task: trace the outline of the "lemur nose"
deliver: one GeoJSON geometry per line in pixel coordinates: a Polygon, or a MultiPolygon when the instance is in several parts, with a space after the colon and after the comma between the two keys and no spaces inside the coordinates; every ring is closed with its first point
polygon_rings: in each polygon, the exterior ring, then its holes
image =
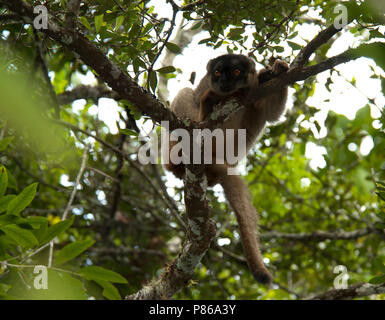
{"type": "Polygon", "coordinates": [[[226,92],[228,92],[232,90],[232,87],[227,85],[224,85],[220,87],[221,91],[226,92]]]}

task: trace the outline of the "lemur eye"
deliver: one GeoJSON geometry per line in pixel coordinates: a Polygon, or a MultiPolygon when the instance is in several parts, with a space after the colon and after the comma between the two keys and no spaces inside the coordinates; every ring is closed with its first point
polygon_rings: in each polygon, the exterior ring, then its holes
{"type": "Polygon", "coordinates": [[[235,69],[233,72],[233,73],[235,76],[239,76],[240,74],[240,70],[239,69],[235,69]]]}
{"type": "Polygon", "coordinates": [[[215,77],[219,77],[221,74],[217,69],[214,73],[215,77]]]}

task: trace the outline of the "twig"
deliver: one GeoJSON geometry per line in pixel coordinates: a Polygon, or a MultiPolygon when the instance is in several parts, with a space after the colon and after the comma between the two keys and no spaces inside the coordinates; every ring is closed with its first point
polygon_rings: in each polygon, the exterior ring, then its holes
{"type": "Polygon", "coordinates": [[[119,181],[115,178],[100,170],[96,168],[92,167],[87,167],[87,169],[91,170],[111,180],[115,182],[119,181]]]}
{"type": "Polygon", "coordinates": [[[180,7],[180,10],[183,11],[188,11],[195,8],[195,7],[205,3],[208,0],[198,0],[200,1],[193,2],[182,7],[180,7]]]}
{"type": "MultiPolygon", "coordinates": [[[[74,275],[81,277],[82,275],[78,273],[67,270],[61,268],[53,267],[48,267],[51,268],[53,270],[61,272],[63,272],[74,275]]],[[[6,264],[9,266],[17,268],[34,268],[40,265],[31,265],[13,264],[6,264]]]]}
{"type": "Polygon", "coordinates": [[[42,179],[40,176],[34,174],[24,167],[24,166],[21,162],[16,156],[12,155],[10,155],[10,156],[17,166],[29,176],[36,180],[42,185],[44,185],[56,191],[61,192],[66,192],[67,190],[67,188],[63,186],[56,186],[49,183],[43,180],[42,179]]]}
{"type": "Polygon", "coordinates": [[[86,167],[86,163],[88,154],[88,151],[90,147],[89,145],[85,145],[87,146],[84,148],[81,166],[78,173],[69,201],[68,201],[66,209],[65,209],[61,218],[62,221],[66,220],[77,192],[77,188],[80,184],[80,180],[82,177],[86,167]]]}
{"type": "Polygon", "coordinates": [[[40,40],[37,32],[36,29],[33,29],[36,47],[35,50],[36,54],[35,58],[35,69],[37,69],[36,66],[40,65],[42,73],[49,91],[49,94],[51,98],[54,108],[55,112],[55,116],[58,120],[60,117],[60,112],[58,100],[54,89],[50,79],[49,76],[49,71],[46,63],[44,58],[44,54],[42,40],[40,40]]]}
{"type": "MultiPolygon", "coordinates": [[[[77,176],[76,179],[70,198],[64,211],[61,218],[62,221],[66,220],[67,217],[71,208],[77,192],[78,185],[80,184],[80,180],[83,175],[84,171],[86,167],[87,156],[88,156],[89,145],[86,145],[84,149],[83,154],[81,165],[77,176]]],[[[53,253],[54,245],[54,241],[53,239],[50,243],[50,247],[48,263],[48,264],[49,269],[52,265],[53,253]]]]}
{"type": "Polygon", "coordinates": [[[119,95],[115,92],[109,89],[104,85],[90,86],[84,85],[80,85],[69,91],[66,91],[58,95],[58,101],[60,105],[69,104],[76,100],[81,99],[92,99],[96,104],[100,98],[108,98],[116,100],[120,99],[119,95]]]}
{"type": "MultiPolygon", "coordinates": [[[[258,43],[258,45],[250,52],[253,53],[260,48],[266,45],[267,42],[271,39],[273,35],[278,33],[281,28],[286,22],[290,20],[298,8],[296,6],[289,14],[289,15],[282,20],[275,28],[274,30],[267,34],[264,40],[258,43]]],[[[295,5],[298,6],[300,0],[297,0],[295,5]]],[[[273,37],[272,41],[274,39],[273,37]]]]}
{"type": "MultiPolygon", "coordinates": [[[[114,175],[116,180],[115,181],[113,187],[111,199],[110,216],[111,222],[114,218],[116,213],[119,209],[122,193],[122,188],[121,186],[123,178],[123,174],[122,172],[124,164],[124,158],[122,154],[116,154],[117,158],[117,164],[114,175]]],[[[118,138],[117,148],[123,152],[123,147],[127,136],[121,133],[118,138]]],[[[102,239],[106,239],[110,232],[111,227],[109,223],[107,223],[104,228],[101,235],[102,239]]]]}
{"type": "Polygon", "coordinates": [[[150,85],[151,75],[155,64],[168,42],[173,30],[175,26],[176,15],[177,15],[179,7],[172,5],[173,9],[172,20],[171,18],[170,27],[166,34],[167,34],[165,40],[164,40],[162,45],[158,51],[151,64],[148,70],[148,77],[146,86],[148,91],[150,89],[150,85]]]}

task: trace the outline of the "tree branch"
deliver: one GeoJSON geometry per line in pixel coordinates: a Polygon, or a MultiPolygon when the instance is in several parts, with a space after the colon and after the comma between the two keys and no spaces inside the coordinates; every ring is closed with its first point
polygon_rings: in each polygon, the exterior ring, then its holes
{"type": "Polygon", "coordinates": [[[338,55],[331,58],[325,60],[315,65],[310,66],[302,68],[296,67],[291,66],[288,72],[284,73],[279,76],[268,81],[263,83],[255,89],[253,96],[254,99],[261,98],[266,96],[272,93],[278,89],[296,83],[294,82],[305,80],[310,77],[330,69],[340,64],[348,62],[358,58],[358,56],[354,54],[358,51],[359,47],[355,49],[349,49],[338,55]]]}
{"type": "Polygon", "coordinates": [[[119,100],[120,98],[118,93],[108,88],[104,85],[90,86],[84,85],[80,85],[69,91],[66,91],[58,95],[58,101],[60,105],[69,104],[76,100],[81,99],[92,99],[96,104],[100,98],[108,98],[116,100],[119,100]]]}
{"type": "MultiPolygon", "coordinates": [[[[181,53],[186,48],[188,44],[190,44],[194,35],[201,31],[201,28],[197,28],[193,29],[194,26],[197,26],[195,22],[190,28],[186,29],[183,28],[185,21],[183,18],[176,32],[176,34],[172,41],[175,44],[181,49],[181,53]]],[[[157,94],[160,99],[165,103],[168,99],[167,85],[168,79],[164,74],[160,74],[157,89],[157,94]]],[[[178,54],[169,50],[166,50],[166,54],[161,62],[161,67],[172,66],[174,60],[177,55],[178,54]]]]}
{"type": "Polygon", "coordinates": [[[301,49],[299,53],[296,57],[292,64],[292,68],[294,68],[301,67],[307,63],[312,53],[314,53],[318,48],[324,44],[340,31],[343,29],[341,28],[335,28],[333,24],[327,28],[323,30],[303,48],[301,49]]]}
{"type": "Polygon", "coordinates": [[[179,10],[179,7],[175,6],[173,2],[171,2],[173,10],[172,18],[170,22],[170,28],[167,30],[165,39],[164,40],[162,45],[159,49],[157,53],[151,63],[150,67],[148,71],[147,88],[148,91],[150,88],[151,74],[153,71],[154,66],[167,44],[175,26],[175,22],[177,14],[179,10]]]}
{"type": "Polygon", "coordinates": [[[273,232],[261,233],[260,238],[265,240],[276,239],[285,239],[299,241],[313,240],[317,241],[328,240],[346,240],[355,239],[377,232],[377,230],[373,227],[367,227],[367,228],[350,231],[345,231],[337,230],[339,231],[329,232],[320,230],[309,233],[287,233],[273,232]]]}
{"type": "Polygon", "coordinates": [[[190,281],[193,276],[196,267],[208,249],[212,240],[215,235],[215,222],[209,218],[209,209],[206,194],[207,179],[204,175],[203,165],[189,165],[186,170],[185,187],[185,195],[186,211],[188,219],[188,236],[178,257],[168,266],[159,279],[144,287],[136,293],[126,298],[135,300],[140,299],[166,299],[170,298],[178,291],[190,281]],[[205,180],[206,183],[200,183],[205,180]]]}
{"type": "MultiPolygon", "coordinates": [[[[75,198],[76,194],[77,193],[79,184],[85,170],[88,156],[89,145],[86,145],[83,152],[82,160],[81,165],[74,184],[73,189],[71,193],[70,198],[64,211],[61,217],[61,221],[62,221],[66,220],[72,207],[72,204],[75,198]]],[[[50,243],[50,247],[48,261],[48,265],[49,269],[52,265],[53,257],[54,242],[54,238],[50,243]]]]}
{"type": "Polygon", "coordinates": [[[360,283],[349,286],[347,289],[333,289],[323,293],[307,298],[309,300],[337,300],[352,299],[377,294],[381,294],[385,293],[385,284],[374,285],[367,283],[360,283]]]}
{"type": "Polygon", "coordinates": [[[36,50],[35,63],[35,70],[39,65],[41,68],[42,74],[46,82],[49,92],[49,94],[53,104],[55,112],[55,118],[58,119],[60,118],[60,112],[59,105],[56,94],[50,79],[49,76],[49,71],[45,60],[44,57],[43,42],[39,38],[39,36],[36,30],[34,28],[35,47],[36,45],[35,52],[36,50]]]}

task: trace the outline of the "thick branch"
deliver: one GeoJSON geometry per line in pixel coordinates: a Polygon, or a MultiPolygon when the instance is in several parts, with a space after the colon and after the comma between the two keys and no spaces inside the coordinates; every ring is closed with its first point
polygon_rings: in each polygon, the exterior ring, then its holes
{"type": "Polygon", "coordinates": [[[377,294],[381,294],[385,293],[385,284],[374,285],[367,283],[359,283],[350,286],[346,289],[333,289],[326,292],[309,298],[309,299],[314,300],[337,300],[352,299],[377,294]]]}
{"type": "Polygon", "coordinates": [[[358,48],[356,49],[349,49],[342,53],[338,55],[331,58],[325,60],[318,64],[302,68],[290,68],[289,71],[258,86],[254,93],[253,97],[257,98],[261,98],[266,96],[274,92],[278,89],[296,83],[294,82],[305,80],[310,77],[330,69],[338,65],[359,58],[353,54],[358,48]]]}
{"type": "Polygon", "coordinates": [[[329,40],[337,33],[343,29],[339,28],[335,28],[333,24],[327,28],[323,30],[301,50],[295,59],[292,64],[292,68],[301,67],[307,63],[312,53],[314,53],[318,48],[324,44],[329,40]]]}
{"type": "Polygon", "coordinates": [[[149,285],[144,287],[136,293],[126,298],[129,299],[166,299],[170,298],[190,281],[193,276],[196,267],[208,249],[212,240],[215,235],[215,222],[209,218],[209,208],[206,196],[206,184],[201,181],[207,181],[204,175],[204,165],[189,165],[186,170],[185,187],[184,191],[185,193],[186,211],[188,219],[188,236],[178,257],[168,266],[159,279],[149,285]]]}
{"type": "Polygon", "coordinates": [[[97,103],[98,99],[103,98],[120,99],[119,94],[114,91],[108,88],[104,85],[90,86],[84,85],[80,85],[73,89],[74,90],[67,91],[59,95],[58,96],[58,101],[60,105],[69,104],[76,100],[81,99],[91,99],[97,103]]]}
{"type": "Polygon", "coordinates": [[[298,241],[311,240],[321,241],[324,240],[345,240],[356,239],[376,232],[377,229],[371,227],[367,227],[367,228],[350,231],[341,231],[329,232],[320,230],[309,233],[287,233],[273,232],[261,233],[260,238],[265,240],[276,239],[285,239],[298,241]]]}

